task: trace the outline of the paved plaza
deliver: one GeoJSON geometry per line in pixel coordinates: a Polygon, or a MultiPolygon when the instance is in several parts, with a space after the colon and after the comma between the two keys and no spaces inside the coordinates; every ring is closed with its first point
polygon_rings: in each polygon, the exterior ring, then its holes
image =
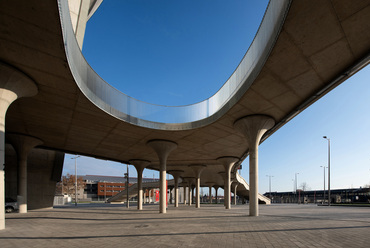
{"type": "Polygon", "coordinates": [[[231,210],[225,210],[222,205],[201,205],[201,209],[185,206],[177,208],[169,207],[167,214],[158,214],[158,205],[145,205],[143,211],[139,211],[132,207],[128,209],[121,205],[95,204],[87,204],[76,207],[72,206],[43,210],[31,211],[26,214],[20,214],[14,213],[6,215],[6,230],[0,230],[0,248],[13,247],[213,247],[370,247],[370,207],[321,207],[314,205],[260,205],[260,217],[248,217],[248,205],[232,206],[231,210]]]}

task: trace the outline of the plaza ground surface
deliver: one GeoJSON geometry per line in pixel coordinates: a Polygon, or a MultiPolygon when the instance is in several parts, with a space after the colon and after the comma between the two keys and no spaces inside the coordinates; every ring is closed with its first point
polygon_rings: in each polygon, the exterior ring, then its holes
{"type": "Polygon", "coordinates": [[[248,217],[248,205],[232,206],[231,210],[225,210],[222,205],[201,205],[200,209],[186,206],[182,206],[177,209],[170,206],[165,214],[158,214],[158,205],[146,205],[142,211],[138,211],[134,206],[128,209],[121,205],[95,204],[83,205],[33,211],[26,214],[11,213],[6,215],[6,230],[0,230],[0,248],[11,247],[370,247],[370,207],[321,207],[314,205],[260,205],[260,217],[248,217]]]}

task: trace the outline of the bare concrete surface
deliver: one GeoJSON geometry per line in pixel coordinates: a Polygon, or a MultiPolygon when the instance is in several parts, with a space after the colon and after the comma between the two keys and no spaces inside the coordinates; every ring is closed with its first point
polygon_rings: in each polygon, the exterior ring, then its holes
{"type": "Polygon", "coordinates": [[[142,211],[138,211],[135,207],[128,209],[121,205],[83,205],[60,208],[30,211],[26,214],[6,214],[6,229],[0,231],[0,247],[4,248],[9,247],[370,247],[370,208],[338,207],[320,207],[313,205],[260,205],[260,217],[248,217],[249,208],[245,205],[232,206],[231,210],[226,210],[223,205],[203,205],[198,210],[193,207],[184,206],[177,208],[169,207],[167,214],[158,215],[157,210],[159,206],[145,205],[142,211]]]}

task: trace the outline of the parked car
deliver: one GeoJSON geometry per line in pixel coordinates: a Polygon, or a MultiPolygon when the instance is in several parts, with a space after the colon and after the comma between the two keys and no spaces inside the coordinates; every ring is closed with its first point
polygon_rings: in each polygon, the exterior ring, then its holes
{"type": "Polygon", "coordinates": [[[5,211],[6,213],[10,213],[16,211],[20,210],[19,209],[17,201],[11,198],[6,197],[5,200],[5,211]]]}

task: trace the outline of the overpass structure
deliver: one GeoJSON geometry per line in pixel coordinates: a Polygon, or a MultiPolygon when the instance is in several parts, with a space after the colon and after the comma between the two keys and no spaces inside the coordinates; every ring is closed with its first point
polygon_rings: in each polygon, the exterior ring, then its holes
{"type": "MultiPolygon", "coordinates": [[[[370,1],[323,0],[305,1],[271,1],[253,42],[239,65],[221,89],[213,96],[198,104],[170,108],[140,102],[116,90],[97,75],[84,59],[72,25],[67,1],[12,0],[0,2],[0,107],[1,111],[0,150],[0,208],[4,209],[4,170],[5,136],[9,134],[14,137],[9,139],[17,153],[19,166],[18,198],[23,211],[27,212],[27,154],[35,147],[96,157],[136,165],[139,177],[144,168],[160,170],[160,188],[164,189],[166,171],[171,171],[175,179],[194,180],[197,186],[223,185],[225,189],[225,199],[229,199],[231,181],[235,178],[238,165],[249,155],[249,185],[250,215],[258,216],[258,145],[302,111],[369,63],[370,41],[370,1]]],[[[160,212],[165,213],[164,190],[161,190],[160,212]]],[[[0,212],[0,229],[5,228],[5,215],[0,212]]]]}

